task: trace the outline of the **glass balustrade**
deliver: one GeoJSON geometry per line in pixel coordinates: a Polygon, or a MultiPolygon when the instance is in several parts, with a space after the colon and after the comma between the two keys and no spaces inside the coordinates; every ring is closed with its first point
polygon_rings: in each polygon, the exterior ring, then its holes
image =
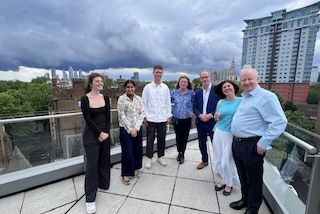
{"type": "MultiPolygon", "coordinates": [[[[85,123],[82,116],[81,112],[62,115],[54,115],[38,117],[16,119],[12,120],[4,120],[0,123],[1,129],[0,135],[1,141],[0,170],[0,174],[3,174],[25,169],[32,167],[63,160],[74,157],[80,156],[84,154],[82,139],[82,131],[85,123]]],[[[116,109],[112,109],[111,120],[112,121],[110,135],[112,144],[112,148],[119,146],[119,132],[116,109]]],[[[171,124],[167,130],[167,134],[175,133],[171,124]]],[[[145,127],[143,126],[144,140],[145,138],[145,127]]]]}
{"type": "Polygon", "coordinates": [[[290,124],[287,128],[286,136],[283,135],[273,142],[272,145],[273,149],[266,153],[266,158],[264,180],[270,191],[272,191],[277,197],[279,203],[281,202],[284,207],[290,214],[299,213],[305,213],[307,199],[310,183],[311,175],[313,164],[313,159],[308,156],[318,150],[314,149],[319,148],[320,138],[316,134],[290,124]],[[309,151],[294,140],[287,137],[288,133],[290,133],[295,136],[299,137],[299,139],[305,141],[304,143],[314,146],[312,152],[309,151]]]}
{"type": "MultiPolygon", "coordinates": [[[[12,177],[8,176],[9,178],[3,176],[14,174],[16,172],[23,171],[25,175],[29,173],[28,169],[35,169],[35,171],[40,171],[42,166],[45,168],[55,167],[55,163],[61,163],[71,161],[78,157],[83,157],[84,151],[82,144],[82,132],[84,125],[84,121],[81,112],[61,114],[34,117],[0,120],[0,181],[0,186],[11,182],[12,177]]],[[[311,150],[301,144],[311,145],[315,147],[312,151],[320,150],[320,136],[313,133],[306,131],[299,127],[289,124],[285,133],[272,143],[273,149],[267,152],[265,160],[264,183],[268,190],[276,199],[277,203],[282,204],[281,210],[287,210],[289,214],[300,213],[304,213],[306,209],[307,198],[312,175],[313,159],[309,157],[311,150]],[[293,139],[290,134],[296,136],[302,140],[293,139]],[[296,141],[302,141],[302,144],[296,141]]],[[[112,123],[110,136],[112,141],[112,148],[119,148],[119,131],[117,119],[117,111],[113,108],[111,116],[112,123]]],[[[167,134],[174,133],[172,125],[168,126],[167,134]]],[[[12,193],[10,185],[7,189],[8,194],[12,193]]],[[[33,187],[40,181],[34,181],[33,187]]],[[[76,164],[83,163],[83,158],[76,164]]],[[[169,141],[176,141],[170,137],[169,141]]],[[[38,185],[45,184],[45,180],[38,185]]],[[[195,137],[197,131],[193,130],[195,137]]],[[[24,189],[19,187],[18,191],[24,189]]],[[[144,135],[147,133],[143,130],[144,135]]],[[[192,128],[196,128],[193,124],[192,128]]],[[[83,168],[79,170],[83,172],[83,168]]]]}

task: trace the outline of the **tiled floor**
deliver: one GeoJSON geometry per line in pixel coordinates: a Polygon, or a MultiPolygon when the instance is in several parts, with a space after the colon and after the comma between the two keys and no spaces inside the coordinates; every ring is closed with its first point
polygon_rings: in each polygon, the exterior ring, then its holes
{"type": "MultiPolygon", "coordinates": [[[[197,142],[199,141],[195,140],[188,143],[187,150],[185,156],[185,163],[180,166],[175,159],[177,154],[176,147],[171,147],[166,150],[167,167],[162,167],[156,160],[156,154],[154,155],[152,167],[150,170],[142,168],[142,177],[132,179],[132,183],[127,186],[123,185],[121,179],[121,165],[116,163],[111,170],[111,180],[110,189],[106,191],[98,191],[96,200],[97,208],[97,214],[210,214],[241,214],[246,210],[236,211],[229,208],[229,203],[236,200],[240,199],[240,187],[234,187],[231,195],[226,197],[221,192],[214,192],[214,183],[219,181],[218,176],[212,173],[211,165],[201,170],[195,169],[201,158],[197,142]]],[[[84,179],[84,175],[79,176],[44,186],[25,192],[20,193],[0,199],[0,214],[35,214],[39,213],[54,214],[60,214],[64,213],[73,214],[85,214],[84,179]]],[[[264,202],[259,211],[260,214],[271,214],[264,202]]],[[[211,145],[209,149],[211,152],[211,145]]]]}

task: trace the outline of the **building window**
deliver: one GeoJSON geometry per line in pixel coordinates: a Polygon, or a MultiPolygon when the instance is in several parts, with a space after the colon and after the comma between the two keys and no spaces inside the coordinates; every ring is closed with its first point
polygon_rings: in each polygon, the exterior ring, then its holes
{"type": "Polygon", "coordinates": [[[297,27],[300,27],[300,20],[297,20],[297,27]]]}
{"type": "Polygon", "coordinates": [[[270,27],[268,26],[265,27],[265,32],[269,32],[270,31],[270,27]]]}

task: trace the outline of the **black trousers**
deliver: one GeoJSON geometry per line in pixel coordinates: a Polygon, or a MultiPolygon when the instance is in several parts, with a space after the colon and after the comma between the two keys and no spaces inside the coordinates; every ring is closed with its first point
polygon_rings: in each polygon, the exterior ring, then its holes
{"type": "Polygon", "coordinates": [[[248,210],[253,211],[258,211],[262,202],[263,196],[263,191],[262,193],[263,185],[263,169],[264,155],[258,154],[256,150],[257,146],[258,139],[251,140],[245,141],[237,141],[234,137],[233,141],[232,148],[234,160],[236,165],[241,185],[242,201],[247,202],[248,210]]]}
{"type": "Polygon", "coordinates": [[[178,123],[174,125],[174,128],[176,136],[176,141],[177,149],[178,153],[184,155],[186,149],[187,141],[188,139],[191,126],[191,118],[187,118],[185,119],[178,119],[178,123]]]}
{"type": "Polygon", "coordinates": [[[148,121],[148,126],[146,127],[147,137],[147,142],[146,155],[148,158],[152,158],[153,156],[153,151],[155,136],[157,136],[157,148],[158,158],[164,156],[165,145],[166,131],[166,126],[167,122],[156,123],[148,121]]]}
{"type": "Polygon", "coordinates": [[[109,190],[110,178],[110,138],[103,142],[99,142],[97,137],[89,128],[85,128],[83,136],[86,163],[85,184],[86,202],[94,202],[96,197],[97,189],[98,188],[107,190],[108,188],[109,190]]]}
{"type": "Polygon", "coordinates": [[[123,127],[120,127],[120,142],[122,151],[121,156],[121,176],[134,176],[134,171],[140,169],[142,166],[142,156],[143,152],[142,145],[142,129],[138,132],[136,137],[133,137],[129,134],[127,132],[123,127]]]}

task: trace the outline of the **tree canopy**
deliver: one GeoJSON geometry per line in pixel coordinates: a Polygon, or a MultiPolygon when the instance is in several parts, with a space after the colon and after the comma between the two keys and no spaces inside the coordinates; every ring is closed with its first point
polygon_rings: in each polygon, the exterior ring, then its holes
{"type": "Polygon", "coordinates": [[[311,85],[309,91],[307,99],[307,103],[310,104],[317,104],[319,103],[320,95],[320,83],[316,83],[316,84],[311,85]]]}
{"type": "Polygon", "coordinates": [[[0,93],[0,113],[1,117],[25,114],[36,113],[40,111],[48,111],[48,105],[53,101],[52,86],[45,83],[35,83],[17,82],[16,81],[17,85],[12,84],[9,80],[7,85],[0,81],[0,85],[7,90],[0,93]],[[14,88],[18,85],[18,88],[14,88]]]}

